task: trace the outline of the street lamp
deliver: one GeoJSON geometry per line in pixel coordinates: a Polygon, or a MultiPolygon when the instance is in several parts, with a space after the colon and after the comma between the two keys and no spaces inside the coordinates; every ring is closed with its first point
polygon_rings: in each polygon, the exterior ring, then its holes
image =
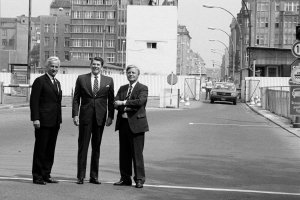
{"type": "MultiPolygon", "coordinates": [[[[203,7],[208,8],[216,8],[221,9],[225,11],[231,15],[234,19],[236,23],[238,26],[238,27],[240,34],[240,67],[242,70],[243,66],[243,51],[242,53],[243,45],[242,34],[242,30],[239,23],[238,22],[236,18],[231,12],[226,9],[222,7],[214,6],[203,5],[203,7]]],[[[234,80],[234,77],[233,78],[234,80]]]]}
{"type": "MultiPolygon", "coordinates": [[[[125,71],[125,66],[123,66],[124,64],[124,50],[125,40],[122,41],[121,49],[122,53],[121,51],[121,60],[122,58],[121,65],[122,67],[125,71]]],[[[125,64],[126,66],[126,63],[125,64]]]]}
{"type": "MultiPolygon", "coordinates": [[[[226,34],[229,38],[232,46],[232,74],[234,80],[235,78],[235,54],[236,50],[234,48],[234,44],[232,39],[230,35],[225,31],[219,28],[208,27],[208,29],[213,30],[217,30],[221,31],[226,34]]],[[[229,52],[228,53],[229,55],[229,52]]]]}
{"type": "MultiPolygon", "coordinates": [[[[57,20],[58,14],[54,14],[53,16],[55,16],[54,32],[54,46],[53,55],[56,56],[56,41],[57,43],[56,39],[57,27],[57,20]]],[[[63,9],[61,6],[58,10],[59,12],[63,11],[63,9]]]]}
{"type": "MultiPolygon", "coordinates": [[[[210,40],[208,41],[214,42],[218,42],[224,45],[228,53],[229,56],[229,50],[226,44],[219,40],[210,40]]],[[[225,76],[226,74],[229,75],[229,72],[226,73],[226,68],[225,71],[225,76]]]]}

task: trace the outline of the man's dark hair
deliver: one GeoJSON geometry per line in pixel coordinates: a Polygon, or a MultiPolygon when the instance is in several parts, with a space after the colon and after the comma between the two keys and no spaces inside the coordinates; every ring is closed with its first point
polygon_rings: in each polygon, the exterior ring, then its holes
{"type": "Polygon", "coordinates": [[[104,65],[104,60],[100,57],[96,57],[92,58],[90,63],[91,65],[94,60],[102,62],[101,63],[102,68],[104,65]]]}

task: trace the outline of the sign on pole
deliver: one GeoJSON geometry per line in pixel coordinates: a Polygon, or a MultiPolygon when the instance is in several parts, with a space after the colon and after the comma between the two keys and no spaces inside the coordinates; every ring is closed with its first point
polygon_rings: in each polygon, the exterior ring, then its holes
{"type": "Polygon", "coordinates": [[[293,115],[300,115],[300,59],[296,59],[291,65],[291,78],[289,82],[290,88],[290,114],[293,115]]]}
{"type": "Polygon", "coordinates": [[[295,57],[300,58],[300,41],[296,40],[298,41],[295,41],[291,49],[292,53],[295,57]]]}
{"type": "Polygon", "coordinates": [[[170,102],[170,106],[172,106],[172,86],[176,84],[178,80],[177,76],[173,72],[167,76],[167,81],[170,86],[171,84],[170,102]]]}

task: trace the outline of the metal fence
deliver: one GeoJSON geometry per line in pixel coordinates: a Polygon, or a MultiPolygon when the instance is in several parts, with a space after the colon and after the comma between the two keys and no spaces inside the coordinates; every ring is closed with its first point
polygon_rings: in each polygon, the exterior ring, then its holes
{"type": "Polygon", "coordinates": [[[273,86],[271,87],[262,87],[260,88],[261,100],[261,104],[262,108],[280,116],[285,117],[291,119],[294,117],[290,115],[290,91],[289,86],[273,86]]]}

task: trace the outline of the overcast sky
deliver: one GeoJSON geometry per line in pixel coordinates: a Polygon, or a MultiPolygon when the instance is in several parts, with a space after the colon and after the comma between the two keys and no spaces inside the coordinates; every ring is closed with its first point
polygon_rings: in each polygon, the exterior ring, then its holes
{"type": "MultiPolygon", "coordinates": [[[[222,7],[229,11],[236,17],[241,7],[241,0],[179,0],[178,13],[178,23],[181,25],[186,25],[192,38],[191,43],[191,47],[194,52],[198,52],[204,60],[207,67],[212,67],[212,61],[221,62],[221,55],[214,53],[212,53],[210,49],[218,49],[224,52],[224,45],[218,42],[208,42],[209,39],[219,40],[228,45],[228,36],[221,31],[213,31],[206,28],[211,27],[218,28],[230,33],[229,25],[232,20],[232,16],[224,10],[215,8],[213,9],[204,8],[202,4],[222,7]]],[[[28,17],[28,5],[29,0],[0,0],[1,4],[0,11],[0,17],[15,17],[24,14],[28,17]]],[[[48,15],[49,13],[51,0],[32,0],[32,16],[35,17],[41,15],[48,15]]]]}

